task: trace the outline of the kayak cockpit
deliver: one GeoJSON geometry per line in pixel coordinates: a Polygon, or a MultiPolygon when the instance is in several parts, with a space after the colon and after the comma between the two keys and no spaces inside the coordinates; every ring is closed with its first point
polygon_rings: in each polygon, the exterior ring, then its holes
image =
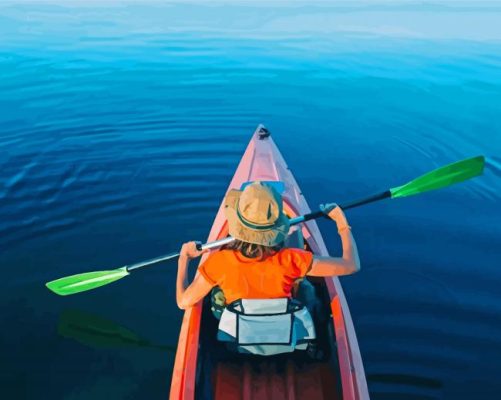
{"type": "Polygon", "coordinates": [[[269,356],[260,356],[229,351],[225,343],[217,341],[218,321],[211,313],[211,303],[209,297],[204,300],[201,325],[200,345],[198,354],[195,393],[195,399],[269,399],[277,400],[310,398],[319,399],[341,399],[342,395],[334,332],[330,312],[327,289],[320,278],[308,279],[317,294],[321,295],[323,317],[314,320],[317,333],[317,346],[316,353],[298,350],[293,352],[269,356]],[[295,395],[286,394],[292,391],[295,395]]]}
{"type": "MultiPolygon", "coordinates": [[[[307,277],[304,281],[308,288],[318,300],[318,311],[312,315],[316,333],[315,348],[307,350],[298,350],[287,353],[263,356],[250,354],[243,354],[229,350],[227,344],[218,340],[219,321],[211,313],[211,300],[208,295],[203,301],[196,375],[195,399],[268,399],[278,400],[310,398],[315,399],[342,399],[341,381],[337,356],[334,329],[330,308],[330,297],[324,279],[307,277]]],[[[302,240],[302,236],[295,234],[288,242],[298,247],[309,249],[308,243],[302,240]],[[301,238],[302,246],[296,241],[301,238]]]]}

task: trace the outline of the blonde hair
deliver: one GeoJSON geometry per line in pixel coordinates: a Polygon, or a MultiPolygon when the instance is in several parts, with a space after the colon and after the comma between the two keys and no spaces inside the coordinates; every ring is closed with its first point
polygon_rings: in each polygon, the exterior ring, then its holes
{"type": "Polygon", "coordinates": [[[258,258],[262,261],[268,257],[273,255],[283,248],[284,243],[282,242],[274,246],[267,246],[259,244],[250,243],[246,242],[236,239],[235,241],[229,244],[224,246],[223,249],[227,249],[231,250],[238,251],[246,257],[251,258],[258,258]]]}

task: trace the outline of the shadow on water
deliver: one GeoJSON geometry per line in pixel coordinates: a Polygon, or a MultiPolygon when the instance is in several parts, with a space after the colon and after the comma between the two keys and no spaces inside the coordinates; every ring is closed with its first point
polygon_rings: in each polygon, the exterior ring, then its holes
{"type": "Polygon", "coordinates": [[[65,310],[60,314],[57,330],[58,334],[66,338],[74,339],[80,343],[90,347],[99,349],[106,348],[144,348],[155,349],[175,353],[176,350],[175,346],[163,345],[155,343],[143,338],[130,329],[126,328],[115,322],[90,313],[74,309],[69,310],[65,310]]]}
{"type": "Polygon", "coordinates": [[[401,374],[372,374],[367,376],[368,380],[375,383],[376,382],[394,384],[400,384],[413,386],[434,389],[441,389],[443,385],[441,381],[434,379],[424,377],[401,374]]]}
{"type": "Polygon", "coordinates": [[[371,374],[367,375],[367,379],[373,390],[370,397],[374,400],[382,399],[389,400],[405,399],[408,400],[437,400],[443,398],[443,392],[442,394],[443,384],[441,381],[427,377],[397,373],[388,373],[384,374],[371,374]]]}

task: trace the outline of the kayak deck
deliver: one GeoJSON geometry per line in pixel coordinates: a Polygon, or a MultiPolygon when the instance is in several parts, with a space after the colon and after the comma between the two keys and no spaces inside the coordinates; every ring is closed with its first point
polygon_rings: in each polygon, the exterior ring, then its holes
{"type": "MultiPolygon", "coordinates": [[[[308,278],[322,302],[323,321],[318,322],[317,331],[319,346],[326,356],[320,361],[313,360],[303,351],[268,357],[234,354],[227,351],[224,345],[216,340],[217,322],[210,311],[209,296],[185,312],[180,332],[171,386],[170,399],[196,399],[289,400],[306,398],[315,399],[369,399],[367,385],[357,340],[346,300],[337,277],[323,278],[308,278]]],[[[256,180],[284,181],[284,211],[291,217],[305,214],[311,211],[287,165],[266,129],[259,125],[242,158],[228,189],[239,188],[244,182],[256,180]]],[[[300,225],[306,247],[316,255],[329,255],[315,220],[300,225]]],[[[226,237],[228,233],[223,203],[221,204],[207,241],[212,241],[226,237]]],[[[201,262],[208,256],[203,255],[201,262]]]]}

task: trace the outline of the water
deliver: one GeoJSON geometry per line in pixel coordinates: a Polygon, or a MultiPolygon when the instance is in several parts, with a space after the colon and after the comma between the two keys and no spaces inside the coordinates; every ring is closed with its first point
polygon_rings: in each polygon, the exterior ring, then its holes
{"type": "MultiPolygon", "coordinates": [[[[501,7],[496,3],[419,4],[373,3],[327,5],[281,4],[129,4],[110,2],[85,4],[2,3],[0,10],[0,263],[4,284],[0,296],[1,385],[5,397],[20,399],[161,399],[167,396],[182,313],[175,307],[175,263],[160,265],[97,291],[65,298],[55,296],[44,287],[45,282],[64,275],[114,267],[177,250],[183,241],[206,238],[225,189],[258,122],[267,125],[312,206],[324,201],[347,201],[392,187],[439,166],[480,153],[487,157],[485,176],[448,189],[398,201],[380,202],[347,213],[360,250],[362,272],[342,280],[355,323],[372,399],[449,399],[494,398],[501,389],[501,309],[499,253],[501,242],[500,185],[501,169],[501,34],[494,21],[499,20],[501,7]]],[[[333,224],[320,222],[331,253],[339,253],[339,244],[333,224]]]]}

